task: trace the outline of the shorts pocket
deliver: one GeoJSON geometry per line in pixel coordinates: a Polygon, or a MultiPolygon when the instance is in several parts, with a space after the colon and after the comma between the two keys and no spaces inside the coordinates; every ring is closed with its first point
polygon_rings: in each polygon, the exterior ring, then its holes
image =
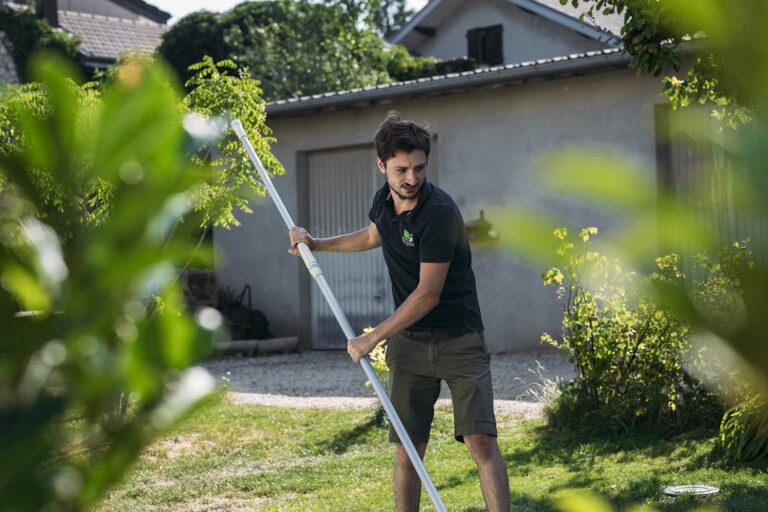
{"type": "Polygon", "coordinates": [[[394,360],[396,353],[396,347],[399,345],[396,339],[399,336],[396,334],[391,336],[386,340],[385,347],[385,362],[387,366],[390,370],[393,368],[394,360]]]}
{"type": "Polygon", "coordinates": [[[479,331],[474,333],[477,337],[480,343],[483,350],[486,354],[490,354],[489,350],[485,341],[485,339],[484,332],[479,331]]]}

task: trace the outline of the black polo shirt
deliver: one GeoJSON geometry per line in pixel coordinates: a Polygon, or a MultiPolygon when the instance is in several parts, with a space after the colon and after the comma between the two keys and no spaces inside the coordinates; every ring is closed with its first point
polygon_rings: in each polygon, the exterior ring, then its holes
{"type": "Polygon", "coordinates": [[[393,201],[386,183],[376,192],[369,215],[370,220],[375,223],[381,238],[383,255],[389,271],[395,308],[399,307],[416,288],[419,281],[420,263],[435,263],[450,262],[447,277],[437,306],[409,328],[413,330],[427,330],[461,332],[466,330],[484,331],[476,290],[475,278],[471,266],[471,254],[463,219],[457,206],[448,194],[426,180],[420,192],[416,207],[395,216],[393,201]]]}

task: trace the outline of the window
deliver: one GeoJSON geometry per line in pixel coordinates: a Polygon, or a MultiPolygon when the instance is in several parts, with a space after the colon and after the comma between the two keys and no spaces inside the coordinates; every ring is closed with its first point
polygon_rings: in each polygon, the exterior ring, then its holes
{"type": "Polygon", "coordinates": [[[476,61],[484,64],[493,65],[503,64],[504,60],[503,53],[503,39],[502,35],[503,29],[502,25],[491,26],[471,29],[467,33],[468,53],[468,57],[476,61]]]}

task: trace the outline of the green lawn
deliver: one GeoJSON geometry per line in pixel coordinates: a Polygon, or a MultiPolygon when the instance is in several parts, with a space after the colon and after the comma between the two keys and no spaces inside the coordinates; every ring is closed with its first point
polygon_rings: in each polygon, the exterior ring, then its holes
{"type": "MultiPolygon", "coordinates": [[[[282,510],[384,511],[394,509],[390,489],[393,448],[386,442],[386,430],[372,424],[373,410],[301,410],[261,406],[235,406],[219,400],[191,415],[177,430],[149,447],[122,486],[114,490],[97,510],[103,511],[188,510],[219,510],[223,511],[282,510]]],[[[718,505],[722,511],[768,511],[768,476],[765,468],[726,468],[709,458],[714,439],[707,436],[674,441],[632,438],[612,440],[594,440],[548,432],[541,421],[522,422],[501,417],[499,441],[509,469],[513,510],[554,511],[550,497],[563,488],[584,488],[600,493],[622,510],[635,503],[651,504],[663,511],[688,511],[696,505],[718,505]],[[666,498],[659,491],[663,485],[698,482],[721,487],[721,494],[706,499],[666,498]]],[[[450,409],[440,408],[437,413],[426,464],[449,510],[484,511],[475,468],[463,445],[453,442],[450,409]]],[[[422,499],[423,510],[433,510],[425,494],[422,499]]]]}

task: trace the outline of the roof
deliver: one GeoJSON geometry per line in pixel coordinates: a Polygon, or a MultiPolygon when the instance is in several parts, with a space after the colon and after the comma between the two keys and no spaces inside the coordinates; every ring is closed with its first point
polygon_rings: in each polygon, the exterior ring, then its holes
{"type": "MultiPolygon", "coordinates": [[[[580,15],[589,9],[582,4],[576,9],[570,5],[561,5],[559,0],[507,0],[507,2],[530,12],[548,19],[580,34],[598,41],[610,46],[616,47],[621,44],[620,33],[623,22],[623,15],[617,14],[605,15],[601,13],[595,13],[594,19],[585,17],[583,20],[579,19],[580,15]]],[[[441,20],[447,18],[448,14],[442,11],[453,5],[458,5],[455,0],[430,0],[425,7],[415,14],[407,24],[389,40],[394,44],[400,43],[419,26],[431,17],[439,24],[441,20]]]]}
{"type": "MultiPolygon", "coordinates": [[[[623,14],[614,14],[606,15],[596,11],[590,19],[585,14],[584,22],[610,33],[621,38],[621,32],[624,22],[623,14]]],[[[536,0],[537,2],[567,15],[572,18],[577,19],[588,11],[589,5],[582,2],[579,6],[575,8],[569,3],[566,5],[562,5],[559,0],[536,0]]]]}
{"type": "Polygon", "coordinates": [[[499,66],[406,81],[286,99],[272,102],[267,105],[267,112],[270,117],[284,117],[344,108],[365,107],[379,101],[399,98],[437,95],[479,87],[513,83],[520,83],[535,79],[582,74],[603,71],[611,68],[626,69],[630,57],[619,48],[607,49],[499,66]]]}
{"type": "Polygon", "coordinates": [[[81,52],[86,58],[90,58],[100,61],[115,61],[122,52],[133,50],[152,52],[160,45],[162,34],[169,28],[165,25],[143,20],[134,20],[61,10],[58,13],[60,26],[64,29],[79,36],[81,40],[81,52]]]}
{"type": "Polygon", "coordinates": [[[143,0],[112,0],[112,2],[122,6],[139,14],[147,17],[159,23],[165,24],[171,17],[171,14],[156,7],[143,0]]]}

